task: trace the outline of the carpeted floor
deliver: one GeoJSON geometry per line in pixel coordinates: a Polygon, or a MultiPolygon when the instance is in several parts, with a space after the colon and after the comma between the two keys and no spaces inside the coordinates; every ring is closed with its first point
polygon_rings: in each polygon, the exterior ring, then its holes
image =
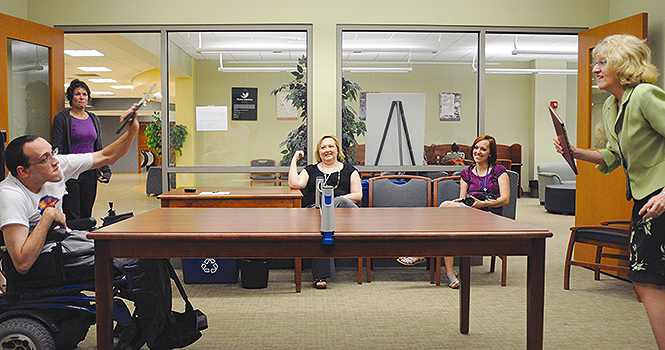
{"type": "MultiPolygon", "coordinates": [[[[327,290],[316,290],[304,284],[302,293],[294,293],[293,270],[270,270],[268,288],[255,290],[243,289],[240,284],[190,284],[185,286],[194,306],[207,313],[210,329],[203,331],[203,337],[187,349],[517,349],[525,348],[525,329],[526,257],[509,257],[507,287],[500,287],[500,271],[489,274],[489,257],[485,257],[483,266],[472,266],[470,334],[459,334],[459,292],[443,286],[435,287],[428,283],[429,273],[424,266],[379,268],[374,269],[372,283],[357,285],[355,268],[341,268],[327,290]]],[[[655,344],[643,306],[636,299],[632,285],[625,281],[603,276],[600,281],[594,281],[592,271],[573,267],[571,277],[571,290],[563,291],[563,263],[570,227],[574,225],[574,217],[547,213],[537,199],[523,198],[518,201],[517,220],[546,228],[555,235],[547,241],[544,349],[656,349],[655,344]]],[[[129,174],[114,174],[110,185],[100,185],[94,217],[101,218],[106,214],[108,200],[114,202],[118,212],[132,211],[138,213],[160,206],[156,197],[146,197],[142,185],[145,175],[129,174]]],[[[95,330],[93,326],[85,341],[81,343],[79,349],[95,349],[95,330]]],[[[309,271],[303,271],[303,282],[310,279],[309,271]]]]}

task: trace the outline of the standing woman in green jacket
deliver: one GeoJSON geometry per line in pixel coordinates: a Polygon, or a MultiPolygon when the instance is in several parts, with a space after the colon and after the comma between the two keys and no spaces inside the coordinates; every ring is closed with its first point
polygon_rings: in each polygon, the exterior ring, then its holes
{"type": "MultiPolygon", "coordinates": [[[[629,35],[615,35],[604,38],[594,49],[592,55],[594,64],[592,72],[597,76],[599,89],[609,92],[611,96],[605,101],[603,108],[603,120],[608,141],[606,148],[598,151],[577,148],[571,145],[574,158],[598,164],[597,169],[606,174],[621,166],[626,172],[627,198],[634,200],[632,215],[631,261],[628,276],[633,282],[643,302],[659,349],[665,349],[665,214],[665,193],[663,189],[665,185],[665,91],[652,84],[657,79],[658,71],[650,62],[650,50],[645,42],[629,35]]],[[[560,140],[555,138],[555,146],[558,152],[562,153],[560,140]]]]}

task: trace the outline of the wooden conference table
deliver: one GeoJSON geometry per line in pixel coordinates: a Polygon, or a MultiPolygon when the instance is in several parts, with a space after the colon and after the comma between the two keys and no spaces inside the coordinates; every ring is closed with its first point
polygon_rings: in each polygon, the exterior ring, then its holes
{"type": "Polygon", "coordinates": [[[161,207],[170,207],[231,208],[231,207],[240,208],[276,207],[289,208],[300,208],[302,193],[297,189],[291,189],[287,186],[244,186],[242,187],[196,187],[194,192],[185,192],[185,188],[178,188],[162,194],[157,197],[161,200],[161,207]]]}
{"type": "MultiPolygon", "coordinates": [[[[300,208],[302,195],[300,189],[292,189],[287,186],[252,186],[230,187],[196,187],[194,192],[185,192],[185,188],[178,188],[162,194],[158,196],[162,208],[172,207],[205,208],[300,208]]],[[[297,294],[301,292],[302,268],[302,258],[294,258],[294,281],[297,294]]]]}
{"type": "Polygon", "coordinates": [[[511,255],[527,255],[527,312],[526,319],[527,349],[542,349],[543,339],[545,252],[545,239],[553,235],[547,230],[471,208],[451,208],[423,207],[419,208],[335,208],[335,245],[323,246],[320,230],[320,215],[318,209],[287,208],[158,208],[88,234],[95,242],[95,273],[98,350],[112,349],[112,257],[168,258],[173,257],[198,258],[208,256],[238,258],[286,258],[339,257],[460,256],[460,333],[469,332],[470,256],[511,255]]]}

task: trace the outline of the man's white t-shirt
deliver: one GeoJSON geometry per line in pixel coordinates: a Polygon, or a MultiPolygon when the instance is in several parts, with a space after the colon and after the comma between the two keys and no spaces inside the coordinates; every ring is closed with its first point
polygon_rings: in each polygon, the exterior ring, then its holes
{"type": "Polygon", "coordinates": [[[39,221],[45,208],[51,206],[62,210],[62,198],[66,191],[66,187],[65,182],[70,179],[78,177],[81,172],[88,170],[92,167],[93,157],[91,153],[85,154],[78,154],[56,155],[57,159],[60,161],[59,165],[63,176],[62,180],[58,182],[48,182],[43,185],[39,193],[34,193],[27,188],[17,179],[13,175],[9,174],[7,178],[0,183],[0,228],[10,224],[18,224],[29,227],[36,225],[39,221]]]}

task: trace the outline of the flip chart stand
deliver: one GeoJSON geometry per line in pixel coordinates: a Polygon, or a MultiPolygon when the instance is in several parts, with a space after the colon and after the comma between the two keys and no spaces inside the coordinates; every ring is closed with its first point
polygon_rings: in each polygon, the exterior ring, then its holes
{"type": "Polygon", "coordinates": [[[399,156],[400,166],[403,165],[402,133],[402,126],[403,126],[409,153],[412,165],[416,165],[410,138],[403,107],[402,101],[396,100],[391,102],[392,103],[385,127],[384,128],[383,134],[374,165],[377,166],[380,159],[385,142],[388,130],[390,127],[393,114],[397,105],[401,121],[396,119],[397,125],[397,130],[398,134],[397,140],[399,148],[399,156]]]}

